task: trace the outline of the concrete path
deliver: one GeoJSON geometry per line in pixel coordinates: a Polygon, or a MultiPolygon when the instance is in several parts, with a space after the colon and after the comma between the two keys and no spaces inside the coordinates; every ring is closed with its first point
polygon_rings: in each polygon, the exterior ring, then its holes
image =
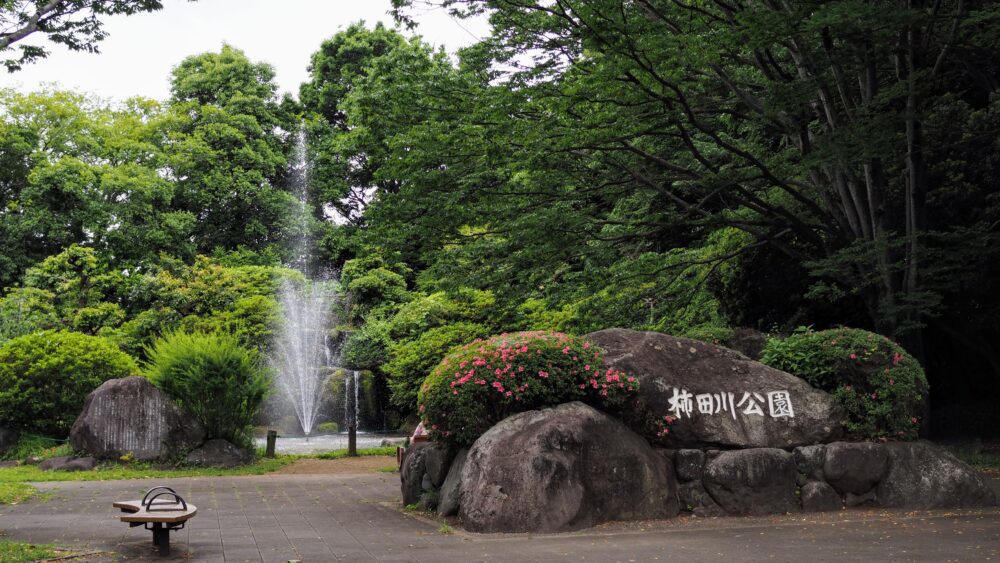
{"type": "MultiPolygon", "coordinates": [[[[440,522],[406,513],[399,508],[398,474],[356,475],[273,475],[254,477],[163,479],[154,484],[168,484],[200,508],[186,529],[171,535],[174,554],[168,561],[271,562],[298,560],[309,562],[356,561],[687,561],[980,561],[1000,559],[1000,510],[920,511],[857,510],[834,513],[772,517],[700,519],[691,517],[662,521],[607,525],[574,533],[555,535],[482,535],[439,532],[440,522]]],[[[53,482],[37,485],[49,498],[0,508],[0,526],[7,538],[109,553],[91,560],[165,561],[154,554],[149,532],[118,522],[111,501],[138,497],[152,481],[53,482]]]]}

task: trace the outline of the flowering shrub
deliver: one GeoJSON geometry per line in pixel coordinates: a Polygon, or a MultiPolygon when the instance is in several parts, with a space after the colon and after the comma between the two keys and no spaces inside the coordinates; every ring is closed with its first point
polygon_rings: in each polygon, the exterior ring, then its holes
{"type": "Polygon", "coordinates": [[[584,340],[556,332],[539,332],[504,334],[467,344],[447,355],[425,380],[418,393],[418,410],[433,440],[460,445],[469,445],[494,424],[514,413],[580,400],[600,409],[615,411],[638,389],[638,380],[619,371],[603,367],[602,352],[584,340]]]}
{"type": "Polygon", "coordinates": [[[666,415],[659,418],[654,419],[655,431],[655,436],[658,442],[659,441],[665,440],[669,432],[669,426],[676,422],[677,418],[670,415],[666,415]]]}
{"type": "Polygon", "coordinates": [[[833,393],[848,415],[847,431],[868,438],[884,438],[913,439],[917,437],[924,398],[929,390],[924,371],[916,360],[896,344],[884,337],[864,330],[841,328],[816,332],[810,331],[800,332],[783,339],[770,339],[763,352],[761,362],[803,378],[815,387],[833,393]]]}

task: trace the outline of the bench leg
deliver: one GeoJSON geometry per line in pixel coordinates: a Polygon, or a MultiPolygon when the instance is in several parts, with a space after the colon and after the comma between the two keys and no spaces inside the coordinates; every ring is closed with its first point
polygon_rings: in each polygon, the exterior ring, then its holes
{"type": "Polygon", "coordinates": [[[153,545],[158,547],[159,555],[166,556],[170,554],[169,535],[169,528],[159,523],[153,523],[153,545]]]}

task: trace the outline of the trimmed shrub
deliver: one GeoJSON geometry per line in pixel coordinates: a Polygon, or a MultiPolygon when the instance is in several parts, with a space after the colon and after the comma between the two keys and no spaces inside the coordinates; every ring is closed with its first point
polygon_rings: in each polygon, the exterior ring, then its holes
{"type": "Polygon", "coordinates": [[[80,412],[87,394],[106,380],[136,375],[139,371],[134,359],[119,350],[114,343],[104,338],[63,331],[45,331],[14,338],[0,346],[0,425],[55,436],[66,436],[80,412]]]}
{"type": "Polygon", "coordinates": [[[494,424],[515,413],[580,400],[600,409],[614,411],[620,409],[628,397],[639,389],[637,380],[614,369],[604,369],[601,351],[582,339],[555,332],[539,331],[497,335],[485,341],[478,340],[453,350],[424,381],[418,395],[418,410],[432,439],[462,446],[469,445],[494,424]]]}
{"type": "Polygon", "coordinates": [[[880,335],[859,329],[840,328],[815,332],[811,331],[798,332],[787,337],[770,339],[762,354],[761,362],[803,378],[815,387],[833,393],[848,414],[848,432],[867,439],[884,438],[913,439],[917,437],[924,400],[928,391],[928,384],[923,370],[917,361],[898,345],[880,335]]]}
{"type": "Polygon", "coordinates": [[[390,348],[391,360],[383,367],[388,376],[388,383],[392,393],[391,400],[393,404],[403,409],[406,414],[412,413],[416,410],[418,390],[426,377],[449,351],[454,347],[488,335],[489,331],[485,326],[472,323],[461,322],[427,330],[417,339],[394,344],[390,348]]]}
{"type": "Polygon", "coordinates": [[[245,447],[251,446],[252,425],[260,410],[269,388],[269,373],[258,353],[242,347],[235,336],[218,333],[188,333],[173,332],[160,339],[147,349],[148,364],[146,374],[150,380],[196,418],[206,430],[206,439],[220,438],[245,447]]]}

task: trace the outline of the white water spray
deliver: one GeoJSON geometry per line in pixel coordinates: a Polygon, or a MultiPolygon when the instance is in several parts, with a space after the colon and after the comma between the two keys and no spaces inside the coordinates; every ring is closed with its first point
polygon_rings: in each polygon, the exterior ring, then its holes
{"type": "Polygon", "coordinates": [[[321,407],[327,383],[333,371],[327,334],[335,319],[333,313],[336,298],[331,283],[315,273],[312,262],[312,242],[309,232],[309,168],[306,153],[305,130],[298,134],[294,161],[290,170],[291,186],[300,203],[298,214],[299,232],[293,249],[294,257],[290,265],[306,275],[306,282],[287,281],[282,284],[278,297],[285,317],[274,343],[271,361],[276,373],[275,381],[293,408],[306,437],[311,433],[321,407]]]}

